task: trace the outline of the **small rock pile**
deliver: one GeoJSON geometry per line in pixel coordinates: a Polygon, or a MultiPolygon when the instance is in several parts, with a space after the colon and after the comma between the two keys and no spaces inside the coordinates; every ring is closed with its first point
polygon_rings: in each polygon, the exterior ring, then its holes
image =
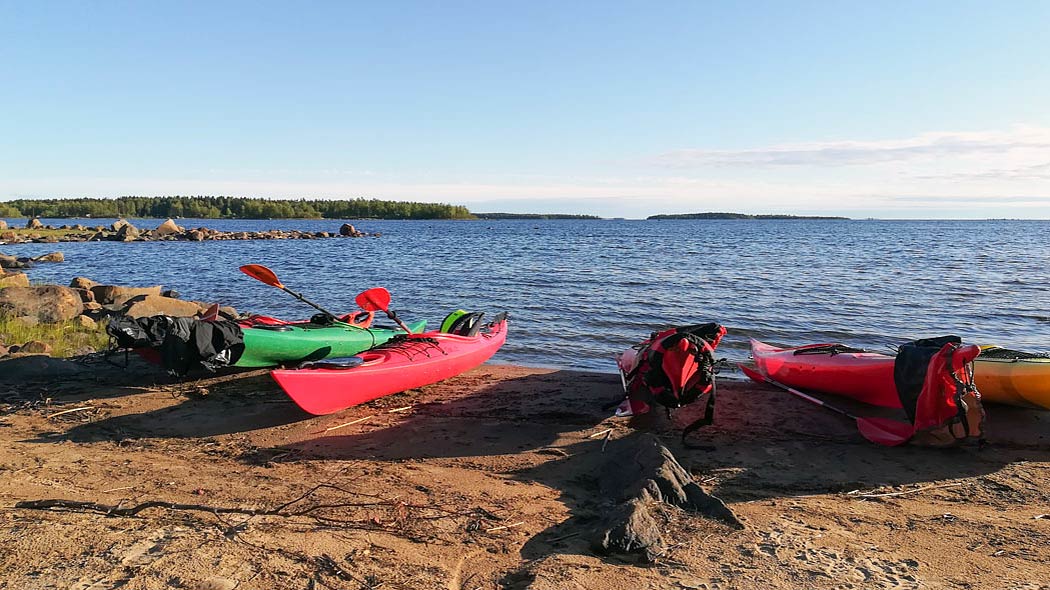
{"type": "Polygon", "coordinates": [[[378,232],[370,234],[357,230],[352,224],[344,223],[337,232],[315,232],[296,230],[279,230],[227,232],[203,227],[189,229],[181,227],[172,219],[168,219],[152,230],[137,228],[125,219],[120,219],[108,227],[102,226],[88,227],[79,224],[56,227],[45,225],[34,217],[26,223],[26,230],[61,230],[62,234],[17,233],[0,226],[0,241],[8,243],[19,243],[34,242],[39,243],[105,241],[134,242],[145,241],[182,241],[278,239],[318,239],[346,237],[382,236],[378,232]]]}

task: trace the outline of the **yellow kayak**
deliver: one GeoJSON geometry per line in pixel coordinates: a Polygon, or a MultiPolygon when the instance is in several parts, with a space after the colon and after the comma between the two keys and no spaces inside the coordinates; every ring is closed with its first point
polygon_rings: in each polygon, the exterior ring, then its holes
{"type": "Polygon", "coordinates": [[[983,400],[1018,406],[1050,410],[1050,356],[1027,353],[991,346],[981,345],[981,354],[974,360],[974,380],[983,400]]]}

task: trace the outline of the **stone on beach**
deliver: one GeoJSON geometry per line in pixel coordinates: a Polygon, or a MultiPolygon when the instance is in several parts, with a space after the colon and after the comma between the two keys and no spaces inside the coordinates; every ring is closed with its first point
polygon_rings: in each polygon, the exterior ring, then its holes
{"type": "Polygon", "coordinates": [[[15,317],[29,316],[43,323],[58,323],[67,321],[81,314],[84,310],[80,295],[70,288],[57,285],[9,287],[0,290],[0,316],[15,317]]]}
{"type": "Polygon", "coordinates": [[[28,276],[24,273],[2,273],[0,276],[0,288],[9,287],[28,287],[29,283],[28,276]]]}
{"type": "Polygon", "coordinates": [[[32,218],[27,221],[25,227],[28,229],[42,229],[45,225],[37,218],[32,218]]]}
{"type": "Polygon", "coordinates": [[[72,279],[69,285],[70,288],[79,289],[89,290],[96,286],[99,286],[99,283],[87,278],[83,277],[76,277],[72,279]]]}
{"type": "Polygon", "coordinates": [[[194,302],[164,297],[157,294],[136,297],[129,301],[122,313],[128,317],[137,318],[164,315],[175,317],[190,317],[199,313],[203,310],[202,306],[194,302]]]}
{"type": "Polygon", "coordinates": [[[142,287],[129,287],[113,285],[96,285],[90,288],[94,295],[94,301],[104,305],[122,305],[130,299],[137,296],[144,295],[161,295],[162,286],[142,287]]]}

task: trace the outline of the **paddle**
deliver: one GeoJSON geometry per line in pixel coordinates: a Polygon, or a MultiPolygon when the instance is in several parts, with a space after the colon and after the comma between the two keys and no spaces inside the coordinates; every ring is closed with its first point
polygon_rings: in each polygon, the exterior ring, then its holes
{"type": "Polygon", "coordinates": [[[769,383],[805,400],[855,420],[859,431],[869,441],[886,446],[896,446],[906,443],[913,434],[913,426],[904,422],[883,418],[859,417],[807,394],[778,382],[756,370],[740,364],[740,368],[748,377],[757,382],[769,383]]]}
{"type": "Polygon", "coordinates": [[[362,292],[356,296],[355,301],[360,308],[366,311],[382,311],[402,329],[407,333],[412,334],[411,330],[399,319],[393,311],[389,310],[389,306],[391,299],[389,291],[381,287],[375,287],[362,292]]]}
{"type": "Polygon", "coordinates": [[[317,309],[330,317],[334,320],[338,321],[338,317],[333,313],[306,299],[302,294],[296,293],[285,287],[280,281],[274,272],[265,266],[257,264],[249,264],[240,267],[240,270],[247,275],[268,285],[276,287],[292,295],[301,301],[317,309]]]}

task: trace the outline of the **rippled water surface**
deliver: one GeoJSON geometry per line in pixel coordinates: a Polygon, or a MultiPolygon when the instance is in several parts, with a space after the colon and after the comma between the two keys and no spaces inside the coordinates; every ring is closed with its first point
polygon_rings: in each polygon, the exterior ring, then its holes
{"type": "MultiPolygon", "coordinates": [[[[720,352],[734,361],[746,358],[748,337],[786,345],[833,341],[880,350],[909,339],[954,333],[970,340],[1038,351],[1050,350],[1050,221],[469,221],[354,221],[359,230],[383,233],[381,238],[263,241],[23,244],[0,246],[3,253],[31,257],[56,249],[65,253],[66,263],[39,265],[29,272],[33,281],[67,283],[73,276],[86,276],[100,282],[133,285],[163,284],[190,299],[234,305],[238,310],[292,317],[307,317],[314,311],[286,294],[248,278],[237,270],[242,263],[262,263],[272,268],[286,285],[332,310],[351,310],[354,296],[365,287],[386,286],[393,294],[393,307],[406,319],[425,318],[435,325],[453,308],[512,313],[509,341],[494,360],[506,363],[612,371],[612,356],[661,326],[717,320],[730,330],[720,352]]],[[[181,220],[180,224],[230,230],[297,229],[335,232],[342,222],[333,220],[181,220]]],[[[160,220],[131,220],[140,228],[155,227],[160,220]]],[[[54,225],[79,221],[44,219],[54,225]]]]}

